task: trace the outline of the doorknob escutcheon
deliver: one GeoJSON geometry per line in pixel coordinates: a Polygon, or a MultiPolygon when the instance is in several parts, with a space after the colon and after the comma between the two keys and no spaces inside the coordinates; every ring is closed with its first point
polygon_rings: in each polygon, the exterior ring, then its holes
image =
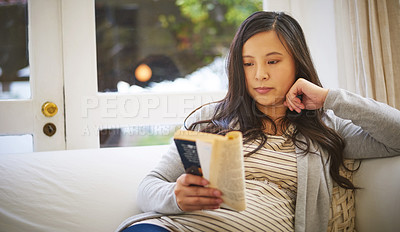
{"type": "Polygon", "coordinates": [[[52,102],[45,102],[42,106],[42,113],[47,117],[52,117],[57,114],[58,110],[58,108],[56,104],[52,102]]]}

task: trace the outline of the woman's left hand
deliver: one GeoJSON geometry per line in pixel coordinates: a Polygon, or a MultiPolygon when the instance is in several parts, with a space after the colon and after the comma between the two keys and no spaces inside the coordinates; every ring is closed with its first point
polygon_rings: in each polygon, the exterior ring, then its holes
{"type": "Polygon", "coordinates": [[[318,86],[300,77],[292,86],[289,90],[286,96],[286,101],[285,99],[284,105],[288,107],[291,111],[295,110],[296,112],[300,113],[302,109],[313,110],[322,108],[323,106],[329,90],[318,86]],[[301,99],[297,97],[302,95],[301,99]]]}

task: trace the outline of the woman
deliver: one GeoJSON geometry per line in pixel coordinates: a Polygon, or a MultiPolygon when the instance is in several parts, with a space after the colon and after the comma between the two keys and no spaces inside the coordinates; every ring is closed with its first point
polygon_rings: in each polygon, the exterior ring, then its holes
{"type": "Polygon", "coordinates": [[[128,219],[120,226],[121,229],[136,223],[125,231],[134,231],[135,226],[145,226],[144,222],[161,229],[175,231],[326,231],[329,220],[330,201],[334,183],[346,189],[356,189],[352,182],[339,174],[344,158],[356,159],[400,155],[399,133],[400,129],[400,112],[384,104],[341,90],[330,90],[322,88],[310,56],[301,27],[293,18],[283,13],[265,12],[256,12],[244,21],[235,36],[230,49],[228,64],[229,84],[228,92],[225,98],[219,102],[204,106],[188,117],[185,123],[189,129],[222,134],[232,130],[238,130],[243,133],[244,143],[247,210],[236,212],[220,208],[222,194],[219,190],[206,187],[208,181],[198,176],[185,174],[175,146],[173,144],[158,166],[144,179],[139,188],[138,201],[143,211],[148,212],[128,219]]]}

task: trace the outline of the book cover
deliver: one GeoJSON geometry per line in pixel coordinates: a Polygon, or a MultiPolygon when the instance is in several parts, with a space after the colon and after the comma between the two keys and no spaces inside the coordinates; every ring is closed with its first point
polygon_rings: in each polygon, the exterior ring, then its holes
{"type": "Polygon", "coordinates": [[[182,161],[186,173],[192,174],[194,175],[203,176],[203,174],[197,150],[195,141],[191,141],[180,139],[174,139],[174,141],[176,145],[182,161]]]}

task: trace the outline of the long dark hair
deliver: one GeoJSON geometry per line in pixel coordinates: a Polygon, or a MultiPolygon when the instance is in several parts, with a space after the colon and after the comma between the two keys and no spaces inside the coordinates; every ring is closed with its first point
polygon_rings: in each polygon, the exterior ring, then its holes
{"type": "Polygon", "coordinates": [[[265,121],[270,122],[276,134],[279,130],[291,139],[297,147],[301,149],[305,154],[310,153],[311,141],[315,142],[323,149],[328,152],[330,161],[330,174],[335,182],[342,187],[351,189],[355,188],[351,181],[339,174],[340,166],[346,167],[343,163],[343,152],[345,144],[342,138],[332,129],[323,124],[322,117],[324,113],[322,109],[314,110],[304,110],[299,114],[287,110],[286,115],[280,119],[281,128],[277,128],[276,124],[271,118],[264,114],[257,108],[254,99],[247,93],[245,77],[243,66],[242,50],[244,44],[249,38],[258,33],[268,31],[275,31],[282,43],[293,57],[296,67],[296,78],[301,77],[317,85],[322,87],[313,63],[310,54],[302,29],[296,20],[290,16],[282,12],[257,12],[248,17],[240,26],[231,44],[227,64],[229,83],[227,95],[217,104],[215,113],[211,119],[196,122],[189,126],[188,130],[194,130],[197,125],[202,124],[206,125],[202,131],[211,133],[224,134],[229,131],[234,130],[238,130],[243,133],[244,143],[256,139],[261,140],[260,145],[253,153],[262,147],[266,143],[268,135],[265,134],[265,121]],[[295,126],[295,131],[289,134],[286,130],[290,124],[295,126]],[[299,133],[305,137],[305,142],[298,139],[299,133]]]}

